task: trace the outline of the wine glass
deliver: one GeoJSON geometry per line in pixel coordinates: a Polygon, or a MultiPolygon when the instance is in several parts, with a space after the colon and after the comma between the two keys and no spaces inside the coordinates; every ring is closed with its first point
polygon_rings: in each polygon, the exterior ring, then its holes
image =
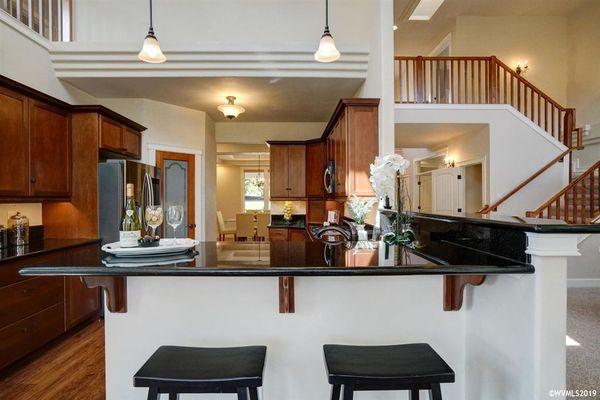
{"type": "Polygon", "coordinates": [[[163,208],[159,205],[150,205],[146,207],[145,216],[146,224],[152,228],[152,237],[155,238],[156,236],[156,230],[163,222],[163,208]]]}
{"type": "Polygon", "coordinates": [[[174,232],[173,237],[174,244],[177,244],[176,234],[176,230],[178,226],[182,223],[183,217],[183,205],[170,205],[167,209],[167,223],[172,227],[174,232]]]}

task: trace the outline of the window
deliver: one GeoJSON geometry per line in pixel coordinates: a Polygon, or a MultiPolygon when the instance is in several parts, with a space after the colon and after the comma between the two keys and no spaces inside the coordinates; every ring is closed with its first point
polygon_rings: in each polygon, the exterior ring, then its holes
{"type": "Polygon", "coordinates": [[[263,210],[267,208],[265,204],[265,175],[263,171],[253,170],[255,171],[248,170],[244,170],[243,191],[244,211],[250,211],[263,210]]]}

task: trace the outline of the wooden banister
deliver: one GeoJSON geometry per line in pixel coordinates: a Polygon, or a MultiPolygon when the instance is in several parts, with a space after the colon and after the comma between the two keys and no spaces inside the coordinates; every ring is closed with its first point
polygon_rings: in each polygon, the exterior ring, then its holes
{"type": "Polygon", "coordinates": [[[591,223],[600,216],[600,162],[599,160],[582,174],[540,206],[535,210],[526,212],[527,217],[562,219],[569,223],[580,223],[584,224],[591,223]]]}
{"type": "Polygon", "coordinates": [[[574,109],[564,107],[515,71],[494,56],[484,57],[453,56],[449,57],[397,56],[395,60],[396,90],[396,102],[401,103],[475,104],[508,104],[512,106],[552,136],[570,148],[572,144],[571,133],[576,125],[574,109]]]}
{"type": "Polygon", "coordinates": [[[550,161],[537,171],[518,185],[508,193],[492,204],[479,211],[484,214],[494,211],[497,211],[498,206],[499,206],[535,179],[547,170],[558,162],[562,160],[574,150],[570,148],[566,150],[555,158],[550,161]]]}

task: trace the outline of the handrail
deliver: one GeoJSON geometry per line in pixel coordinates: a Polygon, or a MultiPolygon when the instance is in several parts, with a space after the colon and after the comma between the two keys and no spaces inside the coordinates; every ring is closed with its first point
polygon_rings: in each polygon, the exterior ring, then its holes
{"type": "Polygon", "coordinates": [[[481,212],[479,213],[486,214],[493,211],[497,211],[498,206],[499,206],[532,181],[555,164],[571,153],[575,149],[569,148],[534,173],[505,195],[491,205],[488,206],[479,211],[481,212]]]}
{"type": "Polygon", "coordinates": [[[568,147],[572,147],[572,135],[566,134],[573,131],[575,126],[575,110],[563,106],[494,56],[452,56],[448,57],[396,56],[394,58],[396,85],[395,102],[400,103],[476,104],[510,104],[534,123],[568,147]]]}
{"type": "Polygon", "coordinates": [[[549,199],[535,210],[526,212],[527,217],[541,217],[563,219],[569,223],[589,223],[595,219],[600,213],[600,190],[596,189],[600,178],[600,160],[599,160],[568,185],[549,199]],[[569,213],[571,205],[573,208],[573,215],[569,219],[569,213]],[[552,212],[554,206],[554,215],[552,212]]]}

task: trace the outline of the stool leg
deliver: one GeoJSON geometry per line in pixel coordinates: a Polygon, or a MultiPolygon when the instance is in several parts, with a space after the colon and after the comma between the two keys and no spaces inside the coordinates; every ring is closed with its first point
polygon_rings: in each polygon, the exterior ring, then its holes
{"type": "Polygon", "coordinates": [[[331,400],[339,400],[340,398],[341,385],[332,385],[331,390],[331,400]]]}
{"type": "Polygon", "coordinates": [[[255,387],[250,387],[249,390],[249,394],[250,400],[258,400],[258,395],[257,388],[255,387]]]}
{"type": "Polygon", "coordinates": [[[411,390],[410,389],[409,396],[409,400],[419,400],[419,390],[413,390],[415,389],[411,390]]]}
{"type": "Polygon", "coordinates": [[[158,391],[158,387],[151,386],[148,390],[148,395],[147,399],[150,400],[160,400],[160,394],[158,391]]]}
{"type": "Polygon", "coordinates": [[[434,384],[431,384],[431,386],[429,390],[429,399],[432,400],[442,400],[442,396],[439,382],[434,384]]]}
{"type": "Polygon", "coordinates": [[[354,389],[353,385],[343,385],[343,400],[353,400],[353,397],[354,389]]]}
{"type": "Polygon", "coordinates": [[[237,388],[237,394],[238,400],[248,400],[248,388],[246,387],[239,387],[241,388],[237,388]]]}
{"type": "Polygon", "coordinates": [[[169,400],[179,400],[179,394],[177,393],[169,393],[169,400]]]}

